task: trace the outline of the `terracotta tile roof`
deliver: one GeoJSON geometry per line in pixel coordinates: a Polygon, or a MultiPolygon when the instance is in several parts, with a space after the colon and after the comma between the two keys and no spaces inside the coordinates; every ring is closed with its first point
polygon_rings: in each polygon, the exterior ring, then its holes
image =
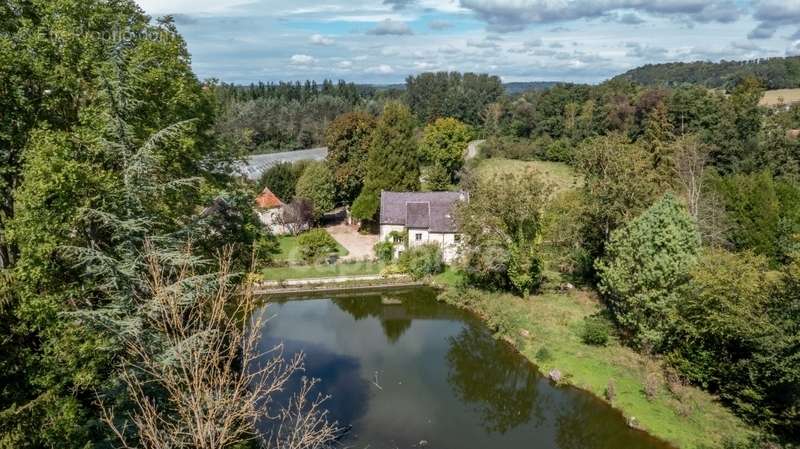
{"type": "Polygon", "coordinates": [[[265,187],[263,191],[256,199],[256,206],[261,209],[270,209],[282,207],[284,204],[278,197],[267,188],[265,187]]]}

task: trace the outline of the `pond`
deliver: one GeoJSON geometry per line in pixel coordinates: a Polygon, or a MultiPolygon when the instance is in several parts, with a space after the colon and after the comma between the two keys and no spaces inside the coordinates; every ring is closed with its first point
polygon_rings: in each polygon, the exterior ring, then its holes
{"type": "Polygon", "coordinates": [[[416,447],[464,449],[479,448],[641,449],[648,448],[669,449],[668,445],[642,432],[629,428],[621,414],[591,394],[571,387],[557,387],[541,375],[536,368],[504,342],[496,340],[485,326],[470,314],[435,300],[436,291],[425,288],[340,294],[272,302],[268,313],[275,316],[263,329],[262,345],[265,349],[283,340],[288,354],[301,350],[306,353],[306,376],[321,379],[320,392],[333,395],[326,405],[339,424],[350,429],[343,444],[355,448],[387,449],[416,447]]]}

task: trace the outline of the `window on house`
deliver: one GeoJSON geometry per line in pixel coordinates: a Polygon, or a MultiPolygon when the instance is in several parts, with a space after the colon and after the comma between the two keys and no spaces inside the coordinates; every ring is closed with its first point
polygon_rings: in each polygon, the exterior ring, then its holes
{"type": "Polygon", "coordinates": [[[422,233],[417,233],[415,237],[416,241],[422,241],[423,235],[422,233]]]}
{"type": "Polygon", "coordinates": [[[401,236],[397,235],[394,235],[393,238],[393,243],[396,244],[400,244],[402,239],[401,240],[401,236]]]}

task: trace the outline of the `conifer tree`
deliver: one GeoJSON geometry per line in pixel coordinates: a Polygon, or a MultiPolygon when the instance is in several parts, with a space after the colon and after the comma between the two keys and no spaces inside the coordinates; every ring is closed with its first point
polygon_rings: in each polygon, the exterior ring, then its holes
{"type": "MultiPolygon", "coordinates": [[[[391,102],[386,104],[383,113],[378,121],[372,138],[367,165],[365,184],[359,197],[366,195],[373,197],[379,196],[381,191],[417,191],[420,187],[420,171],[417,146],[414,136],[414,119],[408,107],[398,102],[391,102]]],[[[374,201],[360,201],[356,200],[358,204],[375,204],[374,201]]],[[[377,207],[372,215],[378,212],[377,207]]]]}
{"type": "Polygon", "coordinates": [[[645,128],[642,138],[644,146],[651,152],[653,159],[653,165],[656,169],[660,168],[669,157],[668,151],[670,147],[669,145],[674,138],[673,127],[669,120],[668,111],[664,101],[658,103],[652,111],[647,116],[645,128]]]}

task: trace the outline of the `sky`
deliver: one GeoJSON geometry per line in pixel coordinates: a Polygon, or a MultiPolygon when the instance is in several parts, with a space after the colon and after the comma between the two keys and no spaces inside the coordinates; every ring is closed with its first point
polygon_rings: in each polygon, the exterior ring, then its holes
{"type": "Polygon", "coordinates": [[[172,15],[192,54],[194,70],[201,79],[214,78],[231,83],[340,79],[360,83],[386,84],[403,82],[406,76],[428,71],[452,71],[492,73],[507,81],[560,81],[596,83],[638,66],[650,63],[704,60],[741,60],[777,56],[800,55],[800,0],[356,0],[136,0],[150,16],[172,15]]]}

